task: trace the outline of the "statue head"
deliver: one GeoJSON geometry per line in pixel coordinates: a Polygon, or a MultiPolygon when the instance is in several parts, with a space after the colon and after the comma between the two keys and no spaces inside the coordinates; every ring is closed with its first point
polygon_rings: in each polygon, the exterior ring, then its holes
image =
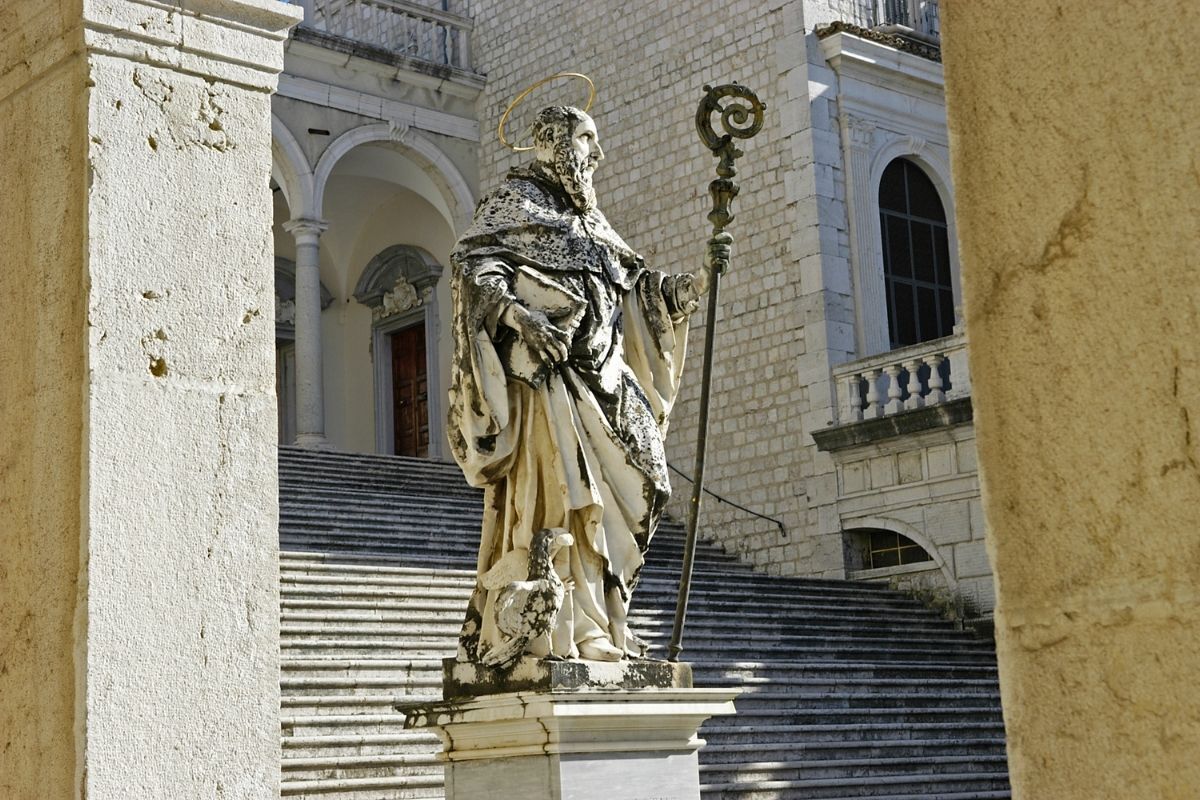
{"type": "Polygon", "coordinates": [[[530,128],[537,158],[557,176],[577,207],[585,211],[597,206],[592,182],[592,175],[599,161],[605,157],[599,142],[595,123],[589,115],[577,108],[564,106],[551,106],[541,110],[530,128]]]}

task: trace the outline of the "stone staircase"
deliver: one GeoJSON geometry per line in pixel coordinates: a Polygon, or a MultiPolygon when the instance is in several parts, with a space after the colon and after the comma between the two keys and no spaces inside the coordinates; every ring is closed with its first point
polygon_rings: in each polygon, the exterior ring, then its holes
{"type": "MultiPolygon", "coordinates": [[[[775,578],[753,572],[717,547],[705,544],[699,546],[683,656],[693,664],[697,686],[742,686],[737,716],[713,719],[702,728],[701,777],[703,800],[843,799],[912,800],[979,800],[1010,797],[994,655],[990,643],[977,640],[902,594],[872,584],[775,578]]],[[[483,496],[466,485],[456,465],[424,460],[310,451],[280,448],[282,796],[296,800],[392,800],[443,797],[437,737],[405,730],[395,703],[440,699],[440,659],[451,655],[472,584],[483,496]]],[[[683,542],[681,526],[664,524],[655,539],[635,600],[632,624],[661,658],[670,634],[683,542]]]]}

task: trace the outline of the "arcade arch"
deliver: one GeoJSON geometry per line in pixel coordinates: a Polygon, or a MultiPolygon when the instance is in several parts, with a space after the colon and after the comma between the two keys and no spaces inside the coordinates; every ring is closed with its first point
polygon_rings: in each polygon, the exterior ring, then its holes
{"type": "MultiPolygon", "coordinates": [[[[303,339],[308,328],[320,367],[308,394],[319,396],[318,436],[301,437],[298,443],[357,451],[396,452],[395,369],[403,365],[395,335],[419,327],[424,340],[414,352],[411,342],[403,352],[424,357],[423,433],[429,443],[418,448],[421,455],[438,456],[444,451],[440,399],[448,388],[450,345],[439,321],[448,316],[449,290],[439,278],[459,230],[468,222],[474,205],[473,193],[457,168],[431,139],[416,131],[382,123],[356,127],[333,140],[310,168],[296,139],[277,119],[272,176],[276,186],[276,253],[295,261],[297,273],[304,274],[307,259],[333,297],[333,303],[304,317],[302,297],[296,297],[296,374],[303,376],[303,339]],[[378,280],[393,281],[378,297],[395,289],[399,278],[419,287],[419,303],[399,313],[386,313],[356,296],[370,273],[378,280]],[[418,273],[396,268],[398,248],[409,248],[427,268],[418,273]]],[[[295,399],[303,417],[305,384],[298,382],[295,399]]]]}

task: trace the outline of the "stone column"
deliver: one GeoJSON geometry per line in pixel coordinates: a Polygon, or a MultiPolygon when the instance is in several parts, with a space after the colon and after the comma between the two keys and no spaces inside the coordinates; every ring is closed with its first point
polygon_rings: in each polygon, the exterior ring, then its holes
{"type": "Polygon", "coordinates": [[[300,12],[276,0],[190,0],[168,4],[121,0],[5,0],[0,19],[0,120],[0,240],[0,684],[0,796],[10,800],[86,797],[90,800],[236,798],[267,800],[278,796],[277,482],[276,477],[270,173],[270,95],[282,64],[284,37],[300,12]]]}
{"type": "Polygon", "coordinates": [[[1047,5],[1031,0],[959,0],[942,3],[947,102],[968,326],[972,391],[990,560],[997,574],[996,634],[1014,800],[1092,800],[1196,797],[1200,781],[1200,696],[1195,679],[1200,647],[1200,288],[1196,263],[1200,246],[1200,68],[1194,55],[1200,31],[1194,2],[1163,0],[1132,16],[1118,0],[1096,0],[1082,13],[1046,15],[1047,5]],[[1116,376],[1131,373],[1138,379],[1126,386],[1116,376]]]}
{"type": "Polygon", "coordinates": [[[306,447],[318,448],[327,445],[324,429],[323,370],[321,331],[321,315],[322,309],[319,270],[319,236],[329,227],[323,221],[308,219],[296,219],[284,223],[284,228],[294,236],[296,244],[295,309],[296,397],[296,444],[306,447]]]}

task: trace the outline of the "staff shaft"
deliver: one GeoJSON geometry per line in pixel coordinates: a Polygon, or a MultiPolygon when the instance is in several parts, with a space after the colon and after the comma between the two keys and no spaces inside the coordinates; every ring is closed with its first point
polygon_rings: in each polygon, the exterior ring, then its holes
{"type": "MultiPolygon", "coordinates": [[[[698,425],[699,429],[685,544],[679,590],[668,657],[668,661],[677,661],[682,648],[682,636],[690,593],[690,586],[694,563],[695,549],[703,488],[711,391],[711,380],[720,279],[720,271],[713,269],[710,281],[707,310],[700,403],[698,425]]],[[[714,235],[721,232],[720,226],[714,226],[714,235]]]]}
{"type": "MultiPolygon", "coordinates": [[[[736,83],[707,87],[696,112],[696,129],[702,141],[720,160],[716,169],[718,177],[708,185],[714,207],[707,217],[713,226],[710,247],[733,218],[732,203],[739,190],[732,179],[736,174],[734,162],[742,154],[734,144],[734,139],[747,139],[755,135],[763,126],[765,106],[752,91],[736,83]],[[711,123],[714,113],[719,115],[723,134],[718,134],[711,123]],[[721,102],[730,98],[731,102],[722,107],[721,102]]],[[[702,498],[708,434],[716,322],[721,276],[728,267],[727,259],[711,259],[696,455],[679,592],[668,656],[668,661],[677,661],[682,648],[682,638],[690,592],[702,498]]]]}

